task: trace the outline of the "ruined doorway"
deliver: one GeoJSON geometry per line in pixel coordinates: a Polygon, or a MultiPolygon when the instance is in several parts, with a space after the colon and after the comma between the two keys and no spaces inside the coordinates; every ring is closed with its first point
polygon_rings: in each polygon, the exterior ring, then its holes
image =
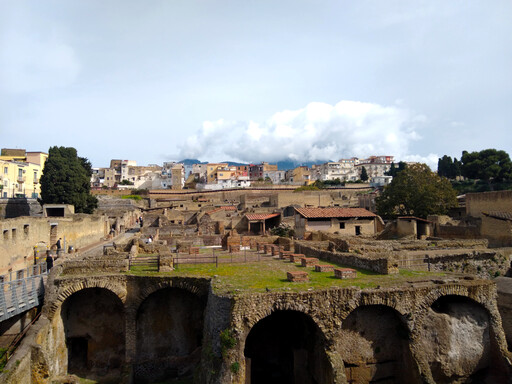
{"type": "Polygon", "coordinates": [[[134,365],[134,379],[136,383],[152,383],[179,377],[190,377],[200,361],[203,330],[203,320],[205,305],[204,299],[186,290],[178,288],[164,288],[153,293],[146,298],[138,309],[136,321],[136,361],[134,365]],[[153,369],[156,365],[159,369],[153,369]]]}
{"type": "Polygon", "coordinates": [[[125,354],[125,337],[124,333],[125,324],[123,304],[117,295],[105,288],[87,288],[74,293],[65,300],[61,308],[61,314],[68,359],[68,373],[75,374],[80,377],[93,378],[100,381],[119,378],[123,367],[125,354]]]}
{"type": "Polygon", "coordinates": [[[67,339],[68,351],[68,372],[83,372],[87,370],[88,341],[86,337],[71,337],[67,339]]]}
{"type": "Polygon", "coordinates": [[[345,367],[345,372],[348,384],[371,383],[397,383],[406,384],[420,382],[409,347],[409,332],[399,313],[392,308],[382,305],[369,305],[356,308],[342,323],[342,329],[336,347],[343,360],[345,367]]]}
{"type": "Polygon", "coordinates": [[[277,311],[257,323],[251,330],[246,340],[244,353],[246,358],[246,369],[247,373],[246,383],[251,384],[314,384],[333,383],[332,367],[325,353],[325,345],[323,335],[318,327],[308,315],[295,311],[277,311]]]}
{"type": "Polygon", "coordinates": [[[50,224],[50,247],[55,244],[56,244],[58,236],[58,224],[50,224]]]}

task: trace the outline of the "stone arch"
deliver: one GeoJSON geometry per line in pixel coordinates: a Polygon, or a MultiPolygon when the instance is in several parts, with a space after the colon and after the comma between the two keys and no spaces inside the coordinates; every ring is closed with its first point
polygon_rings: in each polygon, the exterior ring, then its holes
{"type": "Polygon", "coordinates": [[[343,319],[342,324],[336,343],[336,350],[342,359],[345,367],[345,372],[348,383],[371,382],[392,382],[399,383],[420,382],[419,375],[410,347],[410,336],[411,332],[406,317],[394,308],[380,303],[376,300],[377,304],[366,304],[373,301],[369,300],[354,309],[343,319]]]}
{"type": "Polygon", "coordinates": [[[500,361],[500,354],[498,350],[492,325],[492,316],[487,305],[474,299],[471,295],[459,294],[465,292],[458,287],[447,287],[436,294],[432,294],[424,303],[430,304],[424,311],[416,333],[420,344],[419,347],[422,351],[434,381],[440,383],[451,382],[455,380],[467,382],[488,382],[490,374],[499,374],[500,369],[496,369],[495,364],[500,361]]]}
{"type": "Polygon", "coordinates": [[[62,330],[67,356],[65,364],[68,373],[76,374],[82,377],[96,378],[102,380],[116,380],[120,378],[125,362],[125,316],[124,305],[120,298],[112,291],[106,288],[95,286],[81,289],[71,294],[65,299],[60,308],[60,324],[55,328],[62,330]]]}
{"type": "Polygon", "coordinates": [[[89,278],[85,279],[81,279],[78,281],[73,281],[69,284],[65,284],[57,293],[57,298],[53,301],[48,309],[48,317],[51,321],[55,315],[67,298],[79,291],[90,288],[100,288],[105,289],[111,292],[119,298],[123,304],[125,303],[127,294],[126,287],[121,283],[104,278],[89,278]]]}
{"type": "Polygon", "coordinates": [[[476,292],[463,285],[448,285],[446,286],[442,286],[437,289],[429,291],[420,302],[418,306],[418,311],[422,312],[431,307],[434,302],[444,296],[452,296],[465,297],[486,309],[490,316],[494,316],[495,312],[495,308],[491,304],[485,294],[486,292],[476,292]]]}
{"type": "Polygon", "coordinates": [[[145,298],[139,305],[135,318],[135,341],[134,380],[138,383],[148,383],[165,380],[176,377],[190,376],[194,368],[199,364],[201,353],[203,332],[204,314],[206,306],[205,297],[198,294],[199,290],[189,288],[198,288],[189,285],[184,288],[178,284],[167,284],[163,283],[147,287],[140,296],[145,298]]]}
{"type": "Polygon", "coordinates": [[[134,316],[135,316],[141,305],[150,295],[162,289],[171,288],[177,288],[182,289],[200,297],[205,296],[207,292],[204,287],[199,284],[194,284],[184,279],[172,279],[164,281],[160,280],[152,282],[152,283],[141,288],[138,295],[134,299],[130,300],[130,302],[127,306],[127,312],[134,316]]]}
{"type": "Polygon", "coordinates": [[[342,320],[348,317],[353,311],[362,306],[374,306],[378,305],[386,307],[396,312],[402,320],[410,314],[410,306],[407,302],[403,300],[403,292],[392,294],[384,291],[382,295],[378,295],[374,293],[369,294],[361,291],[358,300],[352,300],[347,303],[347,307],[342,310],[340,316],[342,320]]]}
{"type": "Polygon", "coordinates": [[[244,324],[246,328],[245,338],[247,335],[254,326],[256,324],[265,318],[277,311],[292,311],[299,312],[310,317],[321,331],[325,338],[328,333],[328,330],[323,321],[316,316],[316,312],[312,308],[303,306],[305,305],[296,300],[289,300],[285,301],[276,301],[269,305],[260,305],[255,309],[250,318],[245,318],[244,324]]]}
{"type": "Polygon", "coordinates": [[[259,313],[260,320],[254,319],[253,324],[244,341],[243,346],[245,361],[246,383],[294,383],[300,377],[302,384],[336,382],[332,363],[326,352],[326,336],[310,314],[290,308],[296,307],[291,303],[284,305],[277,305],[274,310],[259,313]]]}

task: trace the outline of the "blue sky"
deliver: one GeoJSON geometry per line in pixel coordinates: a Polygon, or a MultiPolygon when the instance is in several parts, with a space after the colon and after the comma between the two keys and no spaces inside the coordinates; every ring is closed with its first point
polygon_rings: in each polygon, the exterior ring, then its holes
{"type": "Polygon", "coordinates": [[[73,146],[96,166],[108,166],[110,158],[133,159],[141,165],[191,157],[203,160],[274,161],[288,158],[300,160],[336,160],[343,157],[392,154],[403,160],[425,161],[433,166],[443,154],[460,157],[462,150],[502,149],[512,154],[512,1],[352,1],[332,0],[256,1],[179,0],[119,1],[72,0],[47,1],[0,0],[0,146],[45,151],[52,145],[73,146]]]}

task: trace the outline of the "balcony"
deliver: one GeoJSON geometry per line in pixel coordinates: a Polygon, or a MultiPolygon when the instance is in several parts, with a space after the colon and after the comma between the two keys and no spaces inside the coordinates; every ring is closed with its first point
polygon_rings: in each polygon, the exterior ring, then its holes
{"type": "Polygon", "coordinates": [[[39,178],[35,178],[33,183],[35,184],[39,184],[39,178]]]}
{"type": "Polygon", "coordinates": [[[18,176],[17,179],[17,183],[20,184],[24,183],[26,181],[26,177],[24,176],[18,176]]]}

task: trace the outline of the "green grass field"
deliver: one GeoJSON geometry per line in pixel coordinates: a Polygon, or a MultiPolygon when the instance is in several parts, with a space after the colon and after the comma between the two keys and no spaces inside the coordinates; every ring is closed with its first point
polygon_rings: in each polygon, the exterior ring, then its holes
{"type": "MultiPolygon", "coordinates": [[[[391,275],[381,275],[367,270],[357,269],[357,278],[341,280],[334,277],[334,272],[315,272],[313,267],[303,267],[299,264],[283,260],[274,259],[270,257],[261,257],[259,261],[243,262],[243,254],[239,255],[237,263],[229,263],[230,255],[218,252],[219,260],[218,268],[213,264],[187,264],[179,265],[173,272],[157,272],[155,268],[136,266],[128,273],[138,275],[184,276],[213,278],[213,289],[218,293],[240,294],[246,292],[285,291],[300,291],[333,287],[347,287],[351,286],[362,288],[390,287],[400,285],[411,280],[445,276],[445,274],[420,271],[400,270],[399,274],[391,275]],[[289,282],[286,275],[287,271],[304,271],[308,271],[309,282],[289,282]]],[[[330,264],[336,267],[347,267],[345,266],[321,261],[322,264],[330,264]]],[[[255,253],[251,251],[251,257],[255,258],[255,253]]]]}

